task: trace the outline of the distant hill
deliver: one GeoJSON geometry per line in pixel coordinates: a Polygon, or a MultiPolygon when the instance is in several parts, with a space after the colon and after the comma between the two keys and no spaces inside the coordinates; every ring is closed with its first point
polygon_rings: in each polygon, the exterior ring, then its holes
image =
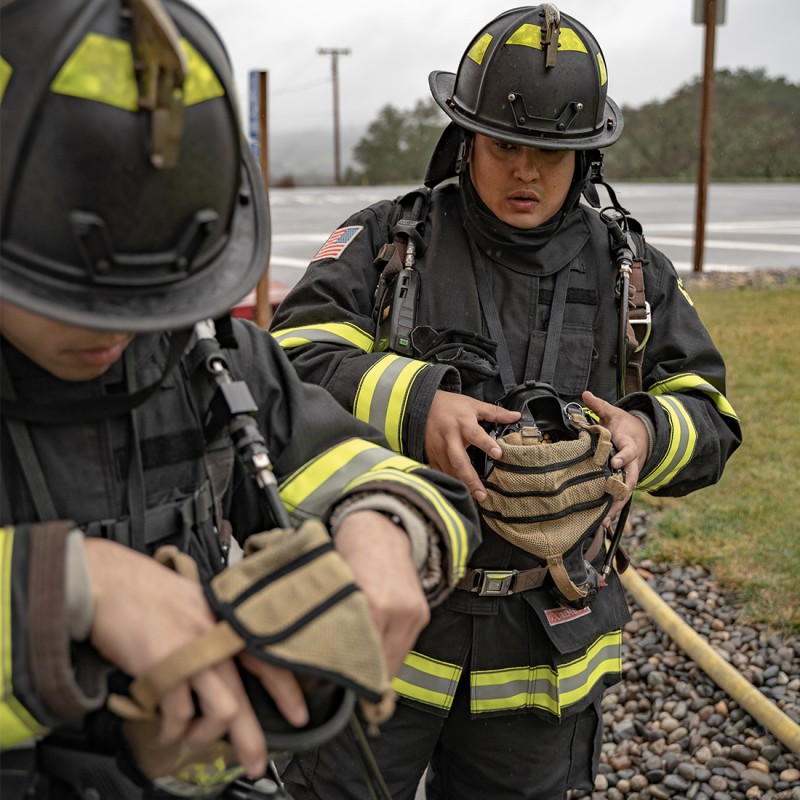
{"type": "MultiPolygon", "coordinates": [[[[272,185],[324,185],[333,183],[334,169],[333,142],[333,129],[314,129],[284,133],[274,133],[270,135],[270,181],[272,185]]],[[[364,127],[348,126],[341,129],[341,167],[343,174],[352,163],[352,152],[355,146],[364,133],[364,127]]]]}

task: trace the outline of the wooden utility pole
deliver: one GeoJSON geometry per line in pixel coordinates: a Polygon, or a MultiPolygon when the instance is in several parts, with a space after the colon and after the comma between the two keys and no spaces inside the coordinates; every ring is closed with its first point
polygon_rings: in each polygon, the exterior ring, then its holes
{"type": "MultiPolygon", "coordinates": [[[[268,73],[264,71],[250,71],[250,134],[251,144],[258,159],[265,188],[269,189],[268,126],[268,73]]],[[[263,275],[256,287],[256,293],[253,319],[261,328],[268,328],[271,320],[272,312],[269,295],[270,280],[269,275],[269,261],[266,262],[263,275]]]]}
{"type": "Polygon", "coordinates": [[[717,24],[724,22],[724,0],[695,0],[694,22],[706,24],[705,38],[704,66],[699,151],[695,233],[694,272],[702,272],[703,268],[706,211],[711,159],[712,110],[713,99],[715,35],[717,24]]]}
{"type": "Polygon", "coordinates": [[[350,50],[346,48],[318,48],[318,54],[331,56],[332,81],[333,85],[333,116],[334,138],[334,179],[335,185],[341,185],[340,137],[339,102],[338,69],[338,57],[341,55],[350,55],[350,50]]]}

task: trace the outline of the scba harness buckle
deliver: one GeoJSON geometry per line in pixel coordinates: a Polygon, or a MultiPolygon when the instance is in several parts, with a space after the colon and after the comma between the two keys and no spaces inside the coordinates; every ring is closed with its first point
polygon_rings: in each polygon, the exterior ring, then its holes
{"type": "Polygon", "coordinates": [[[473,588],[469,590],[481,596],[506,596],[514,593],[512,586],[518,570],[495,570],[475,569],[473,588]]]}

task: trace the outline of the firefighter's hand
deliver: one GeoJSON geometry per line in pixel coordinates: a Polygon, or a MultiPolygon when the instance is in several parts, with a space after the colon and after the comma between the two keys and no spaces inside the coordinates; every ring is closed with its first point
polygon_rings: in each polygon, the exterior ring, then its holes
{"type": "Polygon", "coordinates": [[[477,502],[482,502],[487,496],[481,480],[473,467],[466,449],[470,445],[474,445],[494,459],[502,458],[502,451],[495,441],[480,425],[480,421],[508,424],[519,420],[519,412],[506,410],[496,405],[480,401],[470,397],[441,390],[437,390],[430,408],[425,430],[424,447],[427,463],[432,467],[459,479],[465,484],[477,502]]]}
{"type": "Polygon", "coordinates": [[[335,541],[336,549],[354,573],[357,583],[366,596],[377,629],[381,637],[387,671],[390,677],[397,674],[404,658],[430,617],[429,607],[411,557],[411,543],[406,532],[391,522],[385,515],[372,511],[355,511],[344,518],[336,532],[335,541]]]}
{"type": "Polygon", "coordinates": [[[582,394],[583,403],[599,417],[600,423],[609,430],[617,452],[611,460],[611,466],[615,469],[624,469],[626,485],[629,491],[625,500],[615,500],[603,524],[609,527],[637,485],[640,473],[645,464],[649,448],[649,434],[645,425],[641,420],[626,411],[611,404],[587,391],[582,394]]]}
{"type": "MultiPolygon", "coordinates": [[[[177,574],[149,557],[107,540],[86,538],[84,545],[94,599],[95,612],[89,639],[100,654],[132,677],[136,677],[196,637],[210,631],[216,621],[199,585],[177,574]]],[[[266,769],[267,751],[263,733],[248,699],[233,661],[229,659],[200,672],[165,695],[160,702],[161,721],[160,740],[164,745],[179,741],[190,743],[209,742],[228,735],[248,776],[258,778],[266,769]],[[196,714],[192,693],[197,697],[201,715],[196,714]]],[[[299,727],[307,722],[308,714],[300,687],[290,672],[249,658],[243,658],[244,665],[258,677],[288,720],[299,727]]]]}

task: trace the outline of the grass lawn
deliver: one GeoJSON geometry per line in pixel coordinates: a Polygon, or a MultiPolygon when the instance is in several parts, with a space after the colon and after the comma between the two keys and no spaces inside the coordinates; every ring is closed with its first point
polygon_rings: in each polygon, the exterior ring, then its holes
{"type": "Polygon", "coordinates": [[[725,585],[740,588],[749,617],[800,634],[800,286],[793,282],[782,288],[689,288],[695,305],[725,359],[728,370],[728,396],[742,423],[744,443],[731,459],[719,484],[679,499],[642,498],[640,502],[651,503],[661,509],[656,516],[655,533],[646,553],[652,557],[710,566],[725,585]]]}

